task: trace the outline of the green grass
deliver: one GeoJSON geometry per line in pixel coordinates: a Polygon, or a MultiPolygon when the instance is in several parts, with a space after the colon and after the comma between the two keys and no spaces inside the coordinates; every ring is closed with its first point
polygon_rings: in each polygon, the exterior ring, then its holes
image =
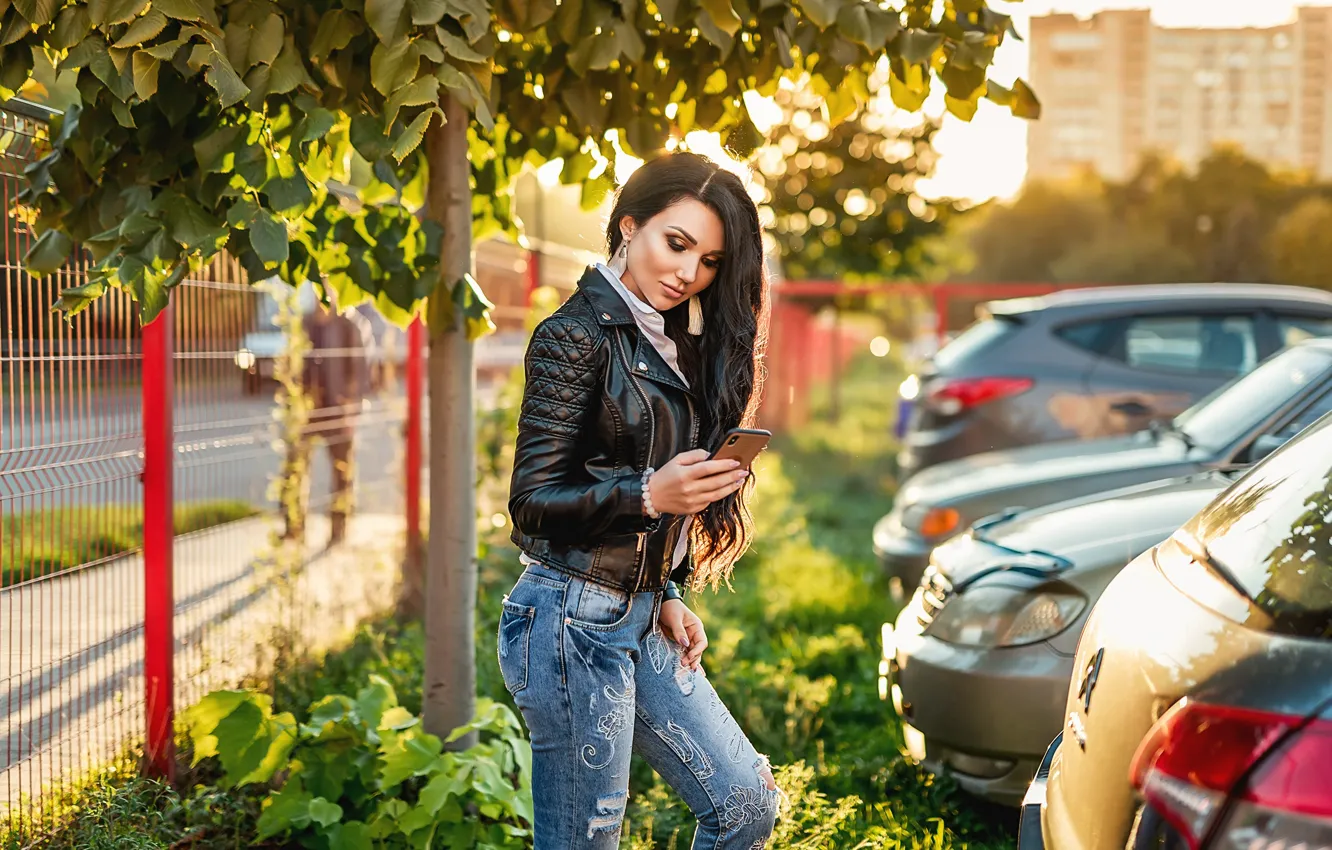
{"type": "MultiPolygon", "coordinates": [[[[143,515],[141,505],[112,504],[100,506],[84,506],[9,514],[0,519],[0,586],[6,586],[140,549],[143,538],[143,515]]],[[[208,528],[256,515],[259,509],[247,503],[234,500],[211,500],[177,505],[172,522],[178,535],[208,528]]]]}

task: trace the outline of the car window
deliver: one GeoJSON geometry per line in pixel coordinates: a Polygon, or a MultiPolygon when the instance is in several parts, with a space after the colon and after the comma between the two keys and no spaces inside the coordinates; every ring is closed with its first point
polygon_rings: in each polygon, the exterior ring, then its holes
{"type": "Polygon", "coordinates": [[[1126,326],[1122,358],[1130,367],[1192,374],[1239,375],[1249,372],[1257,363],[1257,349],[1253,321],[1248,316],[1143,316],[1130,318],[1126,326]]]}
{"type": "Polygon", "coordinates": [[[1318,420],[1324,415],[1332,411],[1332,392],[1325,392],[1289,421],[1273,431],[1273,435],[1287,441],[1318,420]]]}
{"type": "Polygon", "coordinates": [[[1209,395],[1176,417],[1174,425],[1188,435],[1193,444],[1214,450],[1220,450],[1247,435],[1256,427],[1290,401],[1301,389],[1322,378],[1332,364],[1332,356],[1326,349],[1315,346],[1297,346],[1278,353],[1251,372],[1209,395]]]}
{"type": "Polygon", "coordinates": [[[1085,351],[1098,355],[1105,355],[1113,349],[1123,331],[1122,322],[1118,319],[1086,321],[1065,325],[1054,330],[1055,335],[1065,342],[1085,351]]]}
{"type": "Polygon", "coordinates": [[[1206,547],[1208,556],[1272,620],[1271,629],[1311,637],[1332,637],[1332,493],[1332,420],[1325,420],[1257,466],[1198,515],[1185,529],[1206,547]]]}
{"type": "Polygon", "coordinates": [[[1332,336],[1332,318],[1292,315],[1278,315],[1276,319],[1279,335],[1283,345],[1288,346],[1313,337],[1332,336]]]}
{"type": "Polygon", "coordinates": [[[933,361],[937,369],[944,370],[960,364],[965,360],[980,354],[1014,331],[1020,326],[1020,322],[1013,318],[1001,316],[983,319],[972,324],[934,355],[933,361]]]}

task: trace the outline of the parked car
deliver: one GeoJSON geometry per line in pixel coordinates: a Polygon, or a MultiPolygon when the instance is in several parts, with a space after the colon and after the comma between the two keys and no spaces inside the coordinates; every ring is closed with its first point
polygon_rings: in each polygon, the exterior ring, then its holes
{"type": "Polygon", "coordinates": [[[1066,722],[1023,803],[1019,846],[1057,850],[1116,850],[1147,847],[1234,850],[1318,849],[1332,846],[1332,524],[1332,419],[1329,415],[1247,473],[1162,544],[1136,559],[1110,583],[1088,620],[1074,657],[1077,674],[1066,695],[1066,722]]]}
{"type": "Polygon", "coordinates": [[[1064,700],[1073,671],[1073,653],[1086,615],[1109,581],[1135,557],[1166,538],[1227,486],[1235,473],[1220,470],[1121,490],[977,523],[969,532],[936,549],[921,584],[883,639],[893,703],[902,720],[908,752],[934,774],[949,773],[966,791],[1011,807],[1019,805],[1053,736],[1062,728],[1064,700]]]}
{"type": "Polygon", "coordinates": [[[899,588],[913,588],[920,582],[932,548],[957,535],[978,519],[1017,507],[1033,508],[1136,484],[1253,462],[1293,436],[1313,412],[1332,408],[1332,340],[1314,339],[1284,350],[1253,371],[1211,395],[1170,422],[1141,433],[1088,441],[1072,441],[987,453],[935,466],[909,479],[899,491],[892,511],[877,523],[873,532],[874,551],[899,588]]]}
{"type": "Polygon", "coordinates": [[[1308,337],[1332,334],[1332,294],[1307,288],[1238,284],[1175,284],[1071,290],[1041,297],[993,301],[979,309],[981,318],[904,381],[899,391],[910,416],[898,461],[904,477],[940,463],[990,451],[1068,439],[1091,439],[1142,430],[1153,421],[1169,420],[1223,383],[1250,370],[1281,347],[1308,337]]]}

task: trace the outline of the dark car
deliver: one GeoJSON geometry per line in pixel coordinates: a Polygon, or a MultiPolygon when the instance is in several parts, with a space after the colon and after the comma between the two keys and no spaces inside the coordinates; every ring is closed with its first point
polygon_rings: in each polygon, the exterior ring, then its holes
{"type": "Polygon", "coordinates": [[[1137,558],[1112,581],[1095,606],[1079,642],[1066,701],[1064,727],[1023,803],[1019,847],[1058,850],[1120,850],[1134,848],[1210,850],[1318,850],[1332,846],[1332,520],[1332,417],[1326,417],[1235,482],[1166,541],[1137,558]]]}
{"type": "Polygon", "coordinates": [[[937,353],[902,384],[901,395],[910,399],[910,414],[898,460],[904,477],[939,463],[989,451],[1068,439],[1089,439],[1139,431],[1154,421],[1167,421],[1222,384],[1249,371],[1278,349],[1308,337],[1332,334],[1332,294],[1298,287],[1236,284],[1173,284],[1075,290],[1039,297],[992,302],[981,309],[982,318],[937,353]]]}
{"type": "Polygon", "coordinates": [[[1135,557],[1165,539],[1234,480],[1236,471],[1213,471],[1125,489],[976,524],[970,532],[936,549],[924,579],[892,629],[884,629],[884,654],[892,680],[892,703],[901,716],[908,752],[934,774],[949,773],[965,790],[1006,805],[1018,806],[1049,744],[1062,727],[1064,700],[1073,671],[1073,653],[1086,616],[1106,585],[1135,557]]]}
{"type": "Polygon", "coordinates": [[[1211,395],[1165,425],[1135,434],[1088,441],[1072,441],[986,453],[932,467],[904,482],[891,511],[873,529],[873,547],[886,571],[905,589],[918,585],[933,547],[963,532],[975,520],[1009,510],[1040,507],[1136,484],[1193,474],[1207,469],[1250,464],[1284,442],[1332,406],[1332,340],[1313,339],[1284,350],[1253,371],[1211,395]]]}

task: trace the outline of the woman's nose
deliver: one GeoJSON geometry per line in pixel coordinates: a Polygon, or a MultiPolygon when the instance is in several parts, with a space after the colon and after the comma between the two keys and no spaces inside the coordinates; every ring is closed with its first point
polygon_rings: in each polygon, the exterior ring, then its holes
{"type": "Polygon", "coordinates": [[[697,276],[698,262],[696,261],[691,263],[687,261],[677,272],[677,276],[683,283],[690,284],[694,282],[697,276]]]}

